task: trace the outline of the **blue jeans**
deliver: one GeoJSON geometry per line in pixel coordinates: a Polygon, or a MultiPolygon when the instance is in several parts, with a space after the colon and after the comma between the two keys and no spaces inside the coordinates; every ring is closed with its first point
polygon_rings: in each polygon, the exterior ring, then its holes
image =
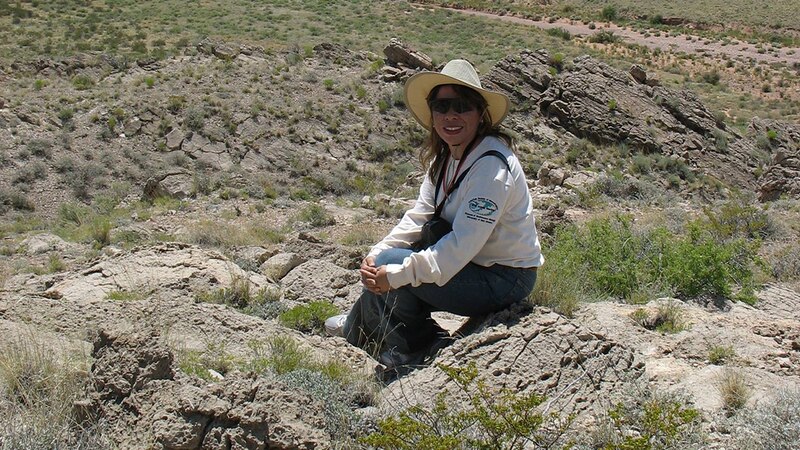
{"type": "MultiPolygon", "coordinates": [[[[344,330],[344,335],[350,343],[365,349],[375,355],[388,348],[403,353],[411,353],[427,348],[438,336],[447,335],[431,317],[431,312],[444,311],[463,316],[479,316],[505,309],[512,304],[524,300],[533,289],[536,279],[536,271],[499,265],[485,267],[469,263],[443,286],[425,284],[415,287],[407,285],[380,295],[364,290],[348,316],[344,330]]],[[[383,251],[376,258],[375,265],[400,264],[413,251],[397,248],[383,251]]]]}

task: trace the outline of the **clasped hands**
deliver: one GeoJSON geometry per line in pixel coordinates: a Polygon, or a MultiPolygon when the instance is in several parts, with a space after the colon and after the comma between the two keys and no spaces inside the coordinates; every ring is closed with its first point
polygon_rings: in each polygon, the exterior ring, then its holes
{"type": "Polygon", "coordinates": [[[385,265],[379,267],[375,267],[375,257],[369,256],[363,260],[359,271],[361,276],[361,280],[364,287],[371,292],[377,294],[383,294],[392,289],[388,281],[385,265]]]}

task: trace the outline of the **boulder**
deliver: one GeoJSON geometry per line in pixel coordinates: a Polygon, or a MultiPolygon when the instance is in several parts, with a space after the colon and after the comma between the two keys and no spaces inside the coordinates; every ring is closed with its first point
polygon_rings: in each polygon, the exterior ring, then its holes
{"type": "Polygon", "coordinates": [[[260,273],[261,273],[269,278],[277,281],[283,278],[293,269],[304,262],[304,259],[297,254],[293,253],[279,253],[266,260],[259,268],[260,273]]]}
{"type": "Polygon", "coordinates": [[[553,163],[549,161],[545,161],[540,168],[537,174],[538,183],[542,186],[561,186],[569,175],[564,169],[557,166],[553,163]]]}
{"type": "Polygon", "coordinates": [[[29,256],[32,256],[53,251],[58,252],[63,252],[69,249],[72,245],[68,243],[58,236],[47,233],[42,233],[24,239],[19,245],[19,249],[29,256]]]}
{"type": "Polygon", "coordinates": [[[387,61],[390,65],[402,67],[408,67],[413,69],[428,70],[433,70],[433,66],[432,59],[426,54],[419,52],[404,44],[399,40],[393,38],[384,50],[387,61]]]}
{"type": "Polygon", "coordinates": [[[170,173],[157,177],[151,177],[146,182],[141,197],[142,201],[152,202],[156,199],[162,197],[181,199],[190,197],[193,192],[193,177],[187,173],[183,172],[170,173]]]}
{"type": "Polygon", "coordinates": [[[754,117],[749,126],[749,133],[760,145],[761,149],[770,155],[771,159],[759,181],[759,188],[758,193],[760,201],[772,201],[784,196],[789,196],[793,198],[800,198],[800,125],[772,120],[765,120],[754,117]]]}
{"type": "Polygon", "coordinates": [[[284,289],[286,299],[301,302],[307,302],[345,297],[350,294],[350,288],[358,283],[359,279],[357,271],[345,269],[329,262],[317,259],[312,259],[294,268],[281,280],[281,284],[284,289]]]}

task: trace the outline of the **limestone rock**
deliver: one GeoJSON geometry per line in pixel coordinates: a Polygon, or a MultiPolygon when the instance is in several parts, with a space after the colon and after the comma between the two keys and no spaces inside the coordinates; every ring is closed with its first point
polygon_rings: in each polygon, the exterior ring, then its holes
{"type": "Polygon", "coordinates": [[[349,287],[359,282],[357,271],[344,269],[334,264],[322,260],[312,259],[292,269],[281,281],[287,299],[302,302],[307,302],[326,299],[332,300],[337,297],[343,297],[349,294],[349,287]]]}
{"type": "Polygon", "coordinates": [[[785,195],[800,199],[800,125],[783,122],[755,118],[750,122],[749,133],[754,136],[756,142],[761,142],[765,150],[771,154],[771,162],[768,166],[759,180],[759,200],[764,201],[775,200],[785,195]]]}
{"type": "Polygon", "coordinates": [[[20,250],[23,251],[30,256],[46,253],[53,251],[58,252],[64,252],[73,246],[54,234],[42,233],[24,239],[19,245],[20,250]]]}
{"type": "Polygon", "coordinates": [[[415,69],[433,70],[432,59],[427,55],[415,50],[396,39],[391,39],[389,45],[384,48],[384,53],[389,64],[396,66],[407,67],[415,69]]]}
{"type": "Polygon", "coordinates": [[[538,182],[541,186],[561,186],[567,178],[568,176],[567,172],[563,169],[551,162],[547,161],[542,164],[537,174],[538,182]]]}
{"type": "Polygon", "coordinates": [[[294,253],[279,253],[266,260],[259,268],[260,273],[274,280],[279,280],[283,278],[293,269],[304,262],[305,262],[300,256],[294,253]]]}
{"type": "Polygon", "coordinates": [[[148,179],[144,186],[141,198],[145,201],[151,202],[160,197],[166,197],[180,199],[189,197],[193,192],[193,178],[188,174],[181,171],[176,173],[169,173],[161,176],[148,179]]]}
{"type": "Polygon", "coordinates": [[[168,149],[173,150],[179,149],[185,138],[185,134],[179,128],[173,128],[165,137],[166,141],[166,145],[168,149]]]}

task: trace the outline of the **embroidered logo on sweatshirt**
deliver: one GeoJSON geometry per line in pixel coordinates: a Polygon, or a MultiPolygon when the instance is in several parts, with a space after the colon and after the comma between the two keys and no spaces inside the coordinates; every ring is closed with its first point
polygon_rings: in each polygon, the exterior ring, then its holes
{"type": "Polygon", "coordinates": [[[497,204],[490,199],[479,197],[469,200],[468,207],[469,211],[465,215],[469,218],[490,223],[494,223],[495,219],[491,217],[498,211],[497,204]]]}

